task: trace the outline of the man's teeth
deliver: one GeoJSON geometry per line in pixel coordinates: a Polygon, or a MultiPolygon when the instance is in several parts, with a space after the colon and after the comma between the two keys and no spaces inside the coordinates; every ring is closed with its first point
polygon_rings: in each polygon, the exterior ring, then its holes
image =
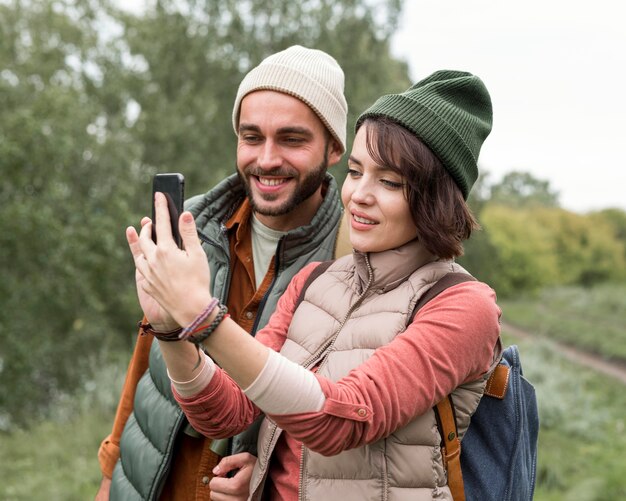
{"type": "Polygon", "coordinates": [[[375,222],[355,215],[353,215],[354,220],[359,223],[368,224],[372,224],[370,225],[376,224],[375,222]]]}
{"type": "Polygon", "coordinates": [[[286,179],[269,178],[259,177],[259,182],[264,185],[269,186],[278,186],[276,185],[282,184],[286,182],[286,179]]]}

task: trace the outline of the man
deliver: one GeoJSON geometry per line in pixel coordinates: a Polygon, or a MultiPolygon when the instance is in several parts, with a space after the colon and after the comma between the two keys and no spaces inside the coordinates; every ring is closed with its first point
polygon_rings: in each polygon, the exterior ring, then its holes
{"type": "MultiPolygon", "coordinates": [[[[237,154],[237,173],[227,178],[206,194],[189,199],[185,207],[194,214],[213,277],[213,295],[227,305],[232,318],[252,334],[265,325],[293,275],[309,262],[328,260],[346,251],[345,246],[338,250],[338,233],[342,212],[336,183],[326,169],[337,163],[345,151],[347,104],[343,94],[344,76],[336,61],[323,51],[294,46],[267,58],[246,75],[239,87],[233,110],[233,126],[238,137],[237,154]]],[[[149,334],[139,336],[129,367],[111,434],[103,441],[98,455],[104,478],[96,499],[135,500],[151,499],[172,500],[209,500],[211,491],[219,499],[236,499],[235,493],[246,487],[251,455],[228,456],[219,466],[219,476],[213,477],[213,470],[226,450],[218,443],[201,436],[190,427],[172,395],[169,379],[157,344],[149,334]],[[234,468],[242,472],[230,480],[225,474],[234,468]]],[[[246,437],[235,441],[235,452],[246,449],[246,437]]]]}

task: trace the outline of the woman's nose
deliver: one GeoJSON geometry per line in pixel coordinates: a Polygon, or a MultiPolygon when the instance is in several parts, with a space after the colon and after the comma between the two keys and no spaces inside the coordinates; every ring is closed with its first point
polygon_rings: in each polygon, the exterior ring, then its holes
{"type": "Polygon", "coordinates": [[[361,179],[356,185],[351,197],[354,202],[362,204],[372,204],[374,200],[374,196],[372,188],[369,182],[368,182],[363,179],[361,179]]]}

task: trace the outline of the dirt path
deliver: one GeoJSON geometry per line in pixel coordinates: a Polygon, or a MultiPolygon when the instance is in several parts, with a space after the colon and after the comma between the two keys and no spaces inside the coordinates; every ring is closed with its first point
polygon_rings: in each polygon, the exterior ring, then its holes
{"type": "MultiPolygon", "coordinates": [[[[608,361],[599,355],[592,354],[559,342],[552,340],[551,341],[565,357],[575,362],[593,369],[616,379],[626,385],[626,364],[608,361]]],[[[503,330],[509,332],[516,337],[531,339],[535,336],[520,328],[504,322],[502,324],[503,330]]]]}

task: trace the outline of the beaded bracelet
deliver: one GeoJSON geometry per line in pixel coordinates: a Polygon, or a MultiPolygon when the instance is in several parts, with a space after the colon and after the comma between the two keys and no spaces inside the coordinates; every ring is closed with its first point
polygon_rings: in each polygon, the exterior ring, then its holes
{"type": "Polygon", "coordinates": [[[215,308],[219,304],[219,300],[217,298],[213,298],[209,303],[207,307],[186,327],[180,332],[179,337],[182,340],[187,339],[196,328],[209,317],[215,308]]]}
{"type": "Polygon", "coordinates": [[[219,312],[215,318],[203,331],[196,335],[189,335],[186,339],[194,344],[199,345],[210,336],[224,319],[230,316],[227,312],[228,310],[226,306],[219,304],[219,312]]]}
{"type": "Polygon", "coordinates": [[[161,332],[155,331],[150,323],[142,323],[140,320],[137,325],[141,330],[141,334],[144,335],[149,334],[161,341],[171,342],[180,340],[179,336],[183,329],[182,327],[166,332],[161,332]]]}

